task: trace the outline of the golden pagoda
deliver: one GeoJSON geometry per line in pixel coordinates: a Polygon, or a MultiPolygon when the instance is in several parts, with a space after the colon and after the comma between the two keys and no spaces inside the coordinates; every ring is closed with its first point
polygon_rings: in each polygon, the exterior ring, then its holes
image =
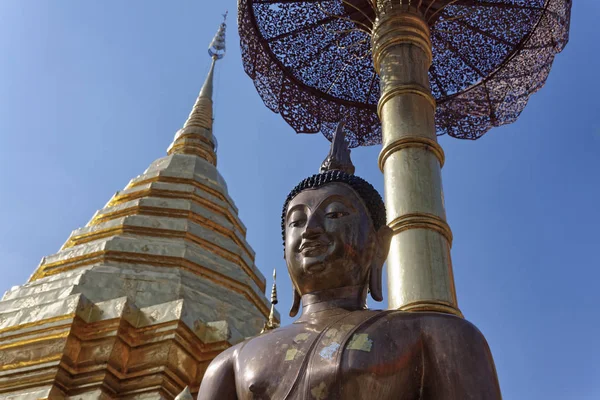
{"type": "Polygon", "coordinates": [[[45,257],[27,283],[9,290],[0,301],[0,399],[172,399],[187,386],[197,392],[206,367],[218,353],[245,338],[259,334],[268,321],[278,320],[265,296],[265,279],[254,263],[255,255],[245,238],[246,229],[217,169],[216,142],[213,132],[212,94],[215,64],[224,56],[226,25],[223,21],[208,50],[213,64],[189,117],[169,148],[168,155],[153,162],[143,174],[131,180],[124,190],[117,192],[86,226],[74,231],[58,253],[45,257]]]}

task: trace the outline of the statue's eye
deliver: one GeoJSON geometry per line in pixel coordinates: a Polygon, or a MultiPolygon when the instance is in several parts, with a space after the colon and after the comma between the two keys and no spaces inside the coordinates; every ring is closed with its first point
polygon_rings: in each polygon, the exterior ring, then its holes
{"type": "Polygon", "coordinates": [[[331,212],[326,214],[326,217],[330,219],[336,219],[341,218],[345,216],[349,215],[349,213],[340,211],[335,211],[337,212],[331,212]]]}
{"type": "Polygon", "coordinates": [[[287,225],[290,227],[300,227],[304,224],[305,220],[306,219],[295,219],[297,220],[293,220],[287,225]]]}
{"type": "Polygon", "coordinates": [[[307,218],[306,213],[301,210],[294,210],[289,214],[288,219],[288,227],[299,227],[303,226],[307,218]]]}

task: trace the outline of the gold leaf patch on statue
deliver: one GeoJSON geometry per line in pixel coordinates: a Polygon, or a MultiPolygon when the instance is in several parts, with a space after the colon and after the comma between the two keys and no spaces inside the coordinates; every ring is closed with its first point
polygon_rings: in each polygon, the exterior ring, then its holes
{"type": "Polygon", "coordinates": [[[370,352],[373,344],[373,340],[369,339],[368,334],[354,334],[351,340],[346,348],[349,350],[357,350],[361,351],[370,352]]]}

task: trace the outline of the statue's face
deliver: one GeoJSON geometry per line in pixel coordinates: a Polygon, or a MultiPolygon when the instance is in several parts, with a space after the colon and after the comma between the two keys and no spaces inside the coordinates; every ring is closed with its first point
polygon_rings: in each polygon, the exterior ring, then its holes
{"type": "Polygon", "coordinates": [[[285,241],[285,255],[290,274],[301,295],[327,289],[366,284],[370,266],[376,250],[376,235],[368,212],[363,202],[352,188],[342,183],[331,183],[316,189],[309,189],[301,192],[289,203],[286,216],[285,241]]]}

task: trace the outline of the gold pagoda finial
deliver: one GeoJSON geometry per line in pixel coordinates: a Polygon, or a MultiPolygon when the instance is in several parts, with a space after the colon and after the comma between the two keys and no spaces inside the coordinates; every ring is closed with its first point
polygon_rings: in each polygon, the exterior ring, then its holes
{"type": "Polygon", "coordinates": [[[223,16],[223,21],[220,26],[215,36],[209,46],[208,52],[211,57],[218,59],[222,59],[226,52],[226,45],[225,41],[226,35],[226,21],[228,14],[227,10],[223,16]]]}
{"type": "Polygon", "coordinates": [[[212,129],[212,103],[214,72],[216,61],[221,59],[225,56],[226,50],[226,25],[227,11],[224,15],[224,20],[220,25],[215,35],[208,48],[208,53],[212,58],[211,66],[207,77],[196,102],[187,120],[184,125],[184,128],[197,125],[208,129],[212,129]],[[206,104],[210,101],[210,107],[206,104]]]}
{"type": "Polygon", "coordinates": [[[197,99],[189,115],[182,128],[176,133],[174,141],[168,150],[168,154],[178,153],[179,154],[195,154],[205,159],[216,166],[216,140],[212,134],[213,122],[213,100],[214,74],[216,62],[224,57],[226,52],[226,19],[228,14],[227,12],[223,14],[224,20],[220,25],[217,32],[208,47],[208,54],[212,57],[212,62],[208,74],[197,99]]]}
{"type": "Polygon", "coordinates": [[[271,308],[269,317],[263,328],[262,333],[278,328],[279,328],[280,324],[275,318],[275,306],[278,302],[277,294],[276,279],[276,271],[274,268],[273,273],[273,282],[271,296],[271,308]]]}

